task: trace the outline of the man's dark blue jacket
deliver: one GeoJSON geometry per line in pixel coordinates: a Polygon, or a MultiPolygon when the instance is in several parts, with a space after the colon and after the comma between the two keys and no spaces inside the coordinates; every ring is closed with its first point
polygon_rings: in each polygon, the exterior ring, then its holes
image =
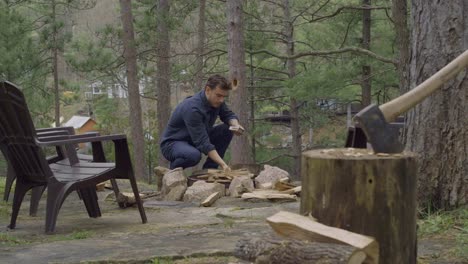
{"type": "Polygon", "coordinates": [[[177,106],[171,116],[160,143],[161,149],[168,147],[175,141],[185,141],[192,145],[205,155],[210,151],[215,149],[214,145],[210,143],[209,136],[211,130],[218,116],[227,125],[230,119],[238,119],[236,115],[223,103],[219,108],[215,108],[210,105],[203,90],[193,96],[187,98],[177,106]]]}

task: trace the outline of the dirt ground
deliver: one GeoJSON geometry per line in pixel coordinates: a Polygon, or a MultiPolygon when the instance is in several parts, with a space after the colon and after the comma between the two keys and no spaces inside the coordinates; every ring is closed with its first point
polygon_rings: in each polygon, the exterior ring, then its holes
{"type": "MultiPolygon", "coordinates": [[[[45,198],[41,199],[38,217],[28,217],[28,201],[24,201],[17,223],[17,228],[13,230],[6,229],[9,219],[10,203],[0,203],[0,263],[174,263],[181,264],[190,263],[205,264],[244,263],[231,255],[237,241],[248,236],[264,236],[273,232],[264,219],[282,210],[293,212],[299,211],[299,201],[286,203],[260,202],[252,202],[226,197],[219,200],[211,207],[199,207],[193,204],[180,202],[159,202],[157,196],[144,201],[149,223],[141,224],[137,208],[119,209],[112,198],[112,191],[99,192],[102,217],[95,219],[89,218],[84,207],[76,194],[71,194],[63,205],[58,218],[56,234],[44,235],[44,222],[45,198]]],[[[424,264],[429,263],[437,264],[450,263],[468,263],[468,259],[460,257],[458,253],[461,249],[455,238],[461,231],[455,229],[443,235],[420,237],[418,244],[418,263],[424,264]]],[[[152,191],[152,186],[139,185],[142,191],[152,191]]]]}

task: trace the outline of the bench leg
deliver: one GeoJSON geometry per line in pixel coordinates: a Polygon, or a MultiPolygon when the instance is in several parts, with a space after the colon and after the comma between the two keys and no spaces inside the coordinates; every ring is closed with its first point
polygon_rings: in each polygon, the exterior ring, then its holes
{"type": "Polygon", "coordinates": [[[82,199],[84,203],[89,216],[89,217],[94,218],[101,217],[101,213],[100,208],[98,202],[98,198],[95,187],[89,187],[87,188],[81,188],[78,192],[81,196],[82,199]]]}
{"type": "Polygon", "coordinates": [[[33,187],[32,190],[30,205],[30,216],[34,216],[33,217],[37,216],[38,206],[43,193],[46,188],[46,186],[36,186],[38,187],[33,187]]]}

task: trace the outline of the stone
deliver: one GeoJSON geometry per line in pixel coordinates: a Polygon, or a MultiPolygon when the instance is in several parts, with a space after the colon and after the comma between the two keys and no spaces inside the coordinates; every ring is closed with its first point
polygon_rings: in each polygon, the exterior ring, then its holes
{"type": "Polygon", "coordinates": [[[217,183],[209,183],[200,180],[193,183],[193,185],[188,188],[187,189],[183,197],[183,201],[196,203],[200,203],[210,196],[212,194],[216,192],[220,192],[220,196],[225,196],[225,187],[223,184],[217,183]]]}
{"type": "Polygon", "coordinates": [[[163,197],[163,200],[168,201],[180,201],[182,198],[187,188],[187,179],[184,174],[182,168],[178,168],[169,171],[163,176],[162,183],[161,193],[163,197]]]}
{"type": "Polygon", "coordinates": [[[246,176],[240,176],[238,177],[234,177],[234,178],[231,182],[229,188],[229,192],[231,197],[241,197],[242,194],[246,192],[252,192],[254,189],[254,184],[251,178],[246,176]]]}
{"type": "Polygon", "coordinates": [[[157,190],[159,190],[159,192],[162,188],[162,183],[163,177],[166,173],[170,171],[169,169],[161,166],[158,166],[154,168],[154,171],[156,180],[157,190]]]}
{"type": "Polygon", "coordinates": [[[273,188],[274,185],[275,187],[275,183],[281,180],[286,178],[289,179],[289,174],[288,172],[277,167],[272,166],[268,165],[264,165],[264,170],[261,171],[259,175],[255,178],[255,183],[257,187],[262,188],[268,189],[273,188]]]}

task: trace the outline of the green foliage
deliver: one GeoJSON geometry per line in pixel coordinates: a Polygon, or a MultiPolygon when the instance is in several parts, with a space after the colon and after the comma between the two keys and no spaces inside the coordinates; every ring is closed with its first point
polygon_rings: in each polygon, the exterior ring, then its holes
{"type": "Polygon", "coordinates": [[[21,82],[29,77],[31,77],[35,68],[39,66],[41,60],[37,52],[37,46],[34,41],[32,23],[24,16],[15,10],[12,10],[8,8],[0,8],[0,34],[0,57],[0,80],[7,80],[16,83],[21,82]]]}

